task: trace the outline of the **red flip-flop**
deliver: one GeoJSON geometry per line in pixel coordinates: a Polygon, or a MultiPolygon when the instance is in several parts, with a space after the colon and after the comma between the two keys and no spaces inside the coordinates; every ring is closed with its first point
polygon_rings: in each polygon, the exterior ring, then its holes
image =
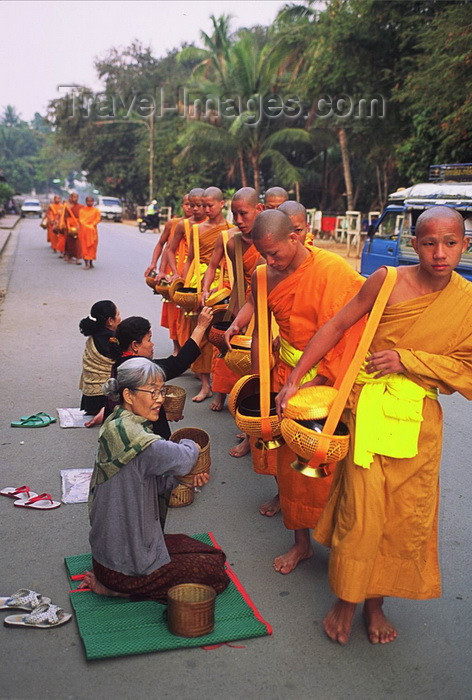
{"type": "Polygon", "coordinates": [[[25,508],[36,509],[42,509],[46,510],[53,509],[60,507],[61,503],[52,499],[51,495],[47,493],[44,493],[32,498],[27,500],[23,500],[23,499],[15,501],[14,506],[25,508]]]}
{"type": "Polygon", "coordinates": [[[21,500],[27,500],[36,497],[38,494],[30,490],[28,486],[25,485],[20,487],[8,487],[0,490],[0,494],[14,499],[21,500]]]}

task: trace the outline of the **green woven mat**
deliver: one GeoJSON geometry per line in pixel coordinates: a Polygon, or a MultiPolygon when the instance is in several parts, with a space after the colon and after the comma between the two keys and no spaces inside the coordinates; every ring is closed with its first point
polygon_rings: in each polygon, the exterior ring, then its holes
{"type": "MultiPolygon", "coordinates": [[[[263,620],[231,568],[226,565],[231,581],[227,589],[216,597],[215,612],[215,627],[213,633],[197,638],[185,638],[172,635],[168,629],[164,614],[166,606],[153,601],[134,602],[123,599],[103,596],[87,591],[70,593],[71,602],[75,612],[80,635],[84,644],[87,660],[169,650],[184,647],[199,647],[266,635],[272,632],[269,624],[263,620]]],[[[69,576],[77,575],[91,569],[92,564],[91,553],[64,558],[69,576]]],[[[217,545],[208,533],[193,535],[194,538],[211,545],[217,545]]],[[[77,588],[76,581],[71,581],[71,588],[77,588]]]]}

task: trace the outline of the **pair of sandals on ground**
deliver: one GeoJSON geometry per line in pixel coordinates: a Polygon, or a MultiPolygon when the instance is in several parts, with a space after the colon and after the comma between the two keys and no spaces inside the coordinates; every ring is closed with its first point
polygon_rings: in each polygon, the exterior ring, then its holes
{"type": "Polygon", "coordinates": [[[19,487],[6,487],[0,491],[0,495],[2,495],[15,500],[14,506],[31,509],[46,510],[57,509],[62,504],[58,501],[54,501],[51,495],[47,493],[38,494],[31,490],[27,484],[19,487]]]}
{"type": "Polygon", "coordinates": [[[4,626],[10,626],[25,627],[46,629],[59,626],[68,622],[72,618],[72,614],[66,612],[61,608],[51,603],[50,598],[43,596],[35,591],[27,589],[20,589],[8,597],[0,597],[0,610],[19,610],[29,614],[17,614],[7,616],[4,620],[4,626]]]}
{"type": "Polygon", "coordinates": [[[34,428],[45,427],[53,423],[57,422],[57,418],[53,417],[45,411],[37,412],[39,413],[23,416],[22,416],[17,420],[11,421],[11,427],[20,428],[34,428]]]}

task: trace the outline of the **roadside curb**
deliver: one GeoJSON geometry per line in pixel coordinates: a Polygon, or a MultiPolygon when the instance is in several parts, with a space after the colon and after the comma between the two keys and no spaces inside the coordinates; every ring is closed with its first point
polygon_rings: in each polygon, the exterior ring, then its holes
{"type": "Polygon", "coordinates": [[[16,227],[21,218],[19,215],[16,220],[11,224],[7,227],[0,224],[0,256],[1,256],[10,238],[12,230],[16,227]]]}

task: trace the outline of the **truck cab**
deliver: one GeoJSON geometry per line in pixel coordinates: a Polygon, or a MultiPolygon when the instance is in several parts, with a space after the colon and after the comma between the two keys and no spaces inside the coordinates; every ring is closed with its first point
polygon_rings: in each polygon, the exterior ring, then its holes
{"type": "MultiPolygon", "coordinates": [[[[455,164],[430,166],[430,182],[418,184],[391,194],[386,207],[379,218],[370,226],[361,257],[361,274],[367,277],[382,265],[397,266],[417,263],[418,257],[412,247],[411,240],[414,235],[416,221],[421,213],[432,206],[445,205],[456,209],[464,218],[467,235],[472,236],[472,164],[455,164]]],[[[456,271],[472,282],[472,242],[463,255],[456,271]]]]}

